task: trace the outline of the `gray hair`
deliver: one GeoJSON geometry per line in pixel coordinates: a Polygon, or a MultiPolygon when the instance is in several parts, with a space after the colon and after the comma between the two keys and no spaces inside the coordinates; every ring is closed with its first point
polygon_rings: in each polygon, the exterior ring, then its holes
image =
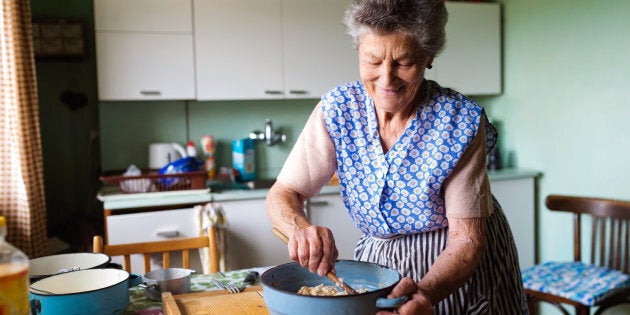
{"type": "Polygon", "coordinates": [[[345,13],[343,21],[347,28],[347,32],[352,38],[355,48],[359,45],[361,35],[368,33],[388,34],[396,32],[401,32],[413,36],[425,52],[435,56],[444,48],[446,40],[445,31],[445,26],[448,18],[448,14],[445,7],[444,0],[354,0],[345,13]]]}

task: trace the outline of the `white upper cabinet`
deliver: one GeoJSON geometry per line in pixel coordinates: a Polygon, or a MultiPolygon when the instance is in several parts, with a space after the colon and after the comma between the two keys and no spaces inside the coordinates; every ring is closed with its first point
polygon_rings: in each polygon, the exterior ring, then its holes
{"type": "Polygon", "coordinates": [[[95,29],[102,31],[114,31],[157,32],[175,32],[192,34],[192,13],[191,2],[188,0],[94,0],[94,9],[95,29]]]}
{"type": "Polygon", "coordinates": [[[432,70],[427,70],[426,77],[434,80],[443,86],[452,88],[464,94],[473,95],[491,95],[500,94],[502,90],[501,83],[501,14],[500,5],[496,3],[470,3],[446,2],[449,17],[446,29],[447,41],[445,50],[435,59],[432,70]]]}
{"type": "MultiPolygon", "coordinates": [[[[342,23],[343,13],[352,0],[94,0],[99,100],[216,100],[318,98],[329,89],[341,83],[359,79],[357,54],[342,23]]],[[[501,16],[499,3],[446,2],[449,13],[446,50],[434,60],[433,69],[426,72],[427,77],[468,95],[489,95],[501,93],[501,16]]]]}
{"type": "Polygon", "coordinates": [[[98,92],[100,100],[172,100],[195,99],[195,82],[191,1],[177,0],[94,0],[98,92]]]}
{"type": "Polygon", "coordinates": [[[197,75],[197,99],[207,100],[214,99],[250,99],[281,98],[283,94],[282,61],[282,23],[280,18],[281,0],[194,0],[195,51],[197,75]]]}
{"type": "Polygon", "coordinates": [[[201,100],[246,99],[319,98],[325,91],[342,82],[359,79],[355,52],[341,22],[344,10],[351,1],[329,0],[315,1],[295,0],[194,0],[194,21],[197,70],[197,98],[201,100]]]}
{"type": "Polygon", "coordinates": [[[340,83],[359,80],[359,76],[357,52],[353,47],[351,37],[347,35],[345,27],[342,23],[344,12],[351,2],[347,0],[321,0],[315,1],[292,0],[283,2],[283,30],[284,84],[286,98],[319,98],[324,93],[340,83]]]}

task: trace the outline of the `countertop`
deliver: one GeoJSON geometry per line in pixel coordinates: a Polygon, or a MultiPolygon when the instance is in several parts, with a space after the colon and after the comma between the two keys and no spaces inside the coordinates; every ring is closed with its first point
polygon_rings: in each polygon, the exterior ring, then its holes
{"type": "MultiPolygon", "coordinates": [[[[209,202],[217,202],[258,199],[265,199],[268,189],[245,189],[227,190],[219,192],[214,192],[209,189],[186,190],[163,192],[139,193],[128,194],[120,193],[120,190],[115,187],[105,187],[98,193],[97,198],[104,203],[104,209],[112,210],[121,209],[139,208],[157,206],[183,205],[190,204],[201,204],[209,202]]],[[[510,168],[511,169],[494,170],[488,171],[488,176],[491,181],[507,180],[530,177],[539,177],[541,173],[534,170],[510,168]]],[[[323,195],[334,194],[339,193],[339,187],[334,185],[326,185],[319,193],[323,195]]]]}

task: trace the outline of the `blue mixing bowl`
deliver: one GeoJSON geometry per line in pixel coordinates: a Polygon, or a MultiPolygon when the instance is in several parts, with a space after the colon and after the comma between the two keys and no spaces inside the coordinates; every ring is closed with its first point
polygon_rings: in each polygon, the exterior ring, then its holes
{"type": "Polygon", "coordinates": [[[377,264],[350,260],[338,260],[335,265],[336,275],[355,290],[365,289],[369,292],[352,295],[326,296],[309,296],[296,294],[302,286],[312,287],[322,284],[326,286],[336,285],[327,277],[312,273],[307,269],[294,262],[273,267],[262,274],[261,278],[264,300],[271,315],[293,315],[350,314],[362,315],[375,313],[380,309],[396,308],[407,301],[407,297],[392,299],[385,298],[402,277],[397,271],[377,264]]]}

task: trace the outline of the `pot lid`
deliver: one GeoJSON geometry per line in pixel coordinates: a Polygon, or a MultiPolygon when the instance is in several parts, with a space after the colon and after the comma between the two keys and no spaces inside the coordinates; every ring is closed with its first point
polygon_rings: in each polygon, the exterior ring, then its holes
{"type": "Polygon", "coordinates": [[[61,272],[76,270],[83,270],[103,266],[110,262],[110,257],[101,253],[71,253],[69,254],[62,254],[46,256],[35,258],[29,261],[29,276],[33,277],[42,276],[47,276],[57,274],[61,272]]]}
{"type": "Polygon", "coordinates": [[[60,295],[81,293],[99,290],[113,286],[122,282],[129,278],[129,273],[123,270],[113,269],[88,269],[54,275],[32,283],[29,288],[31,293],[42,295],[60,295]]]}

